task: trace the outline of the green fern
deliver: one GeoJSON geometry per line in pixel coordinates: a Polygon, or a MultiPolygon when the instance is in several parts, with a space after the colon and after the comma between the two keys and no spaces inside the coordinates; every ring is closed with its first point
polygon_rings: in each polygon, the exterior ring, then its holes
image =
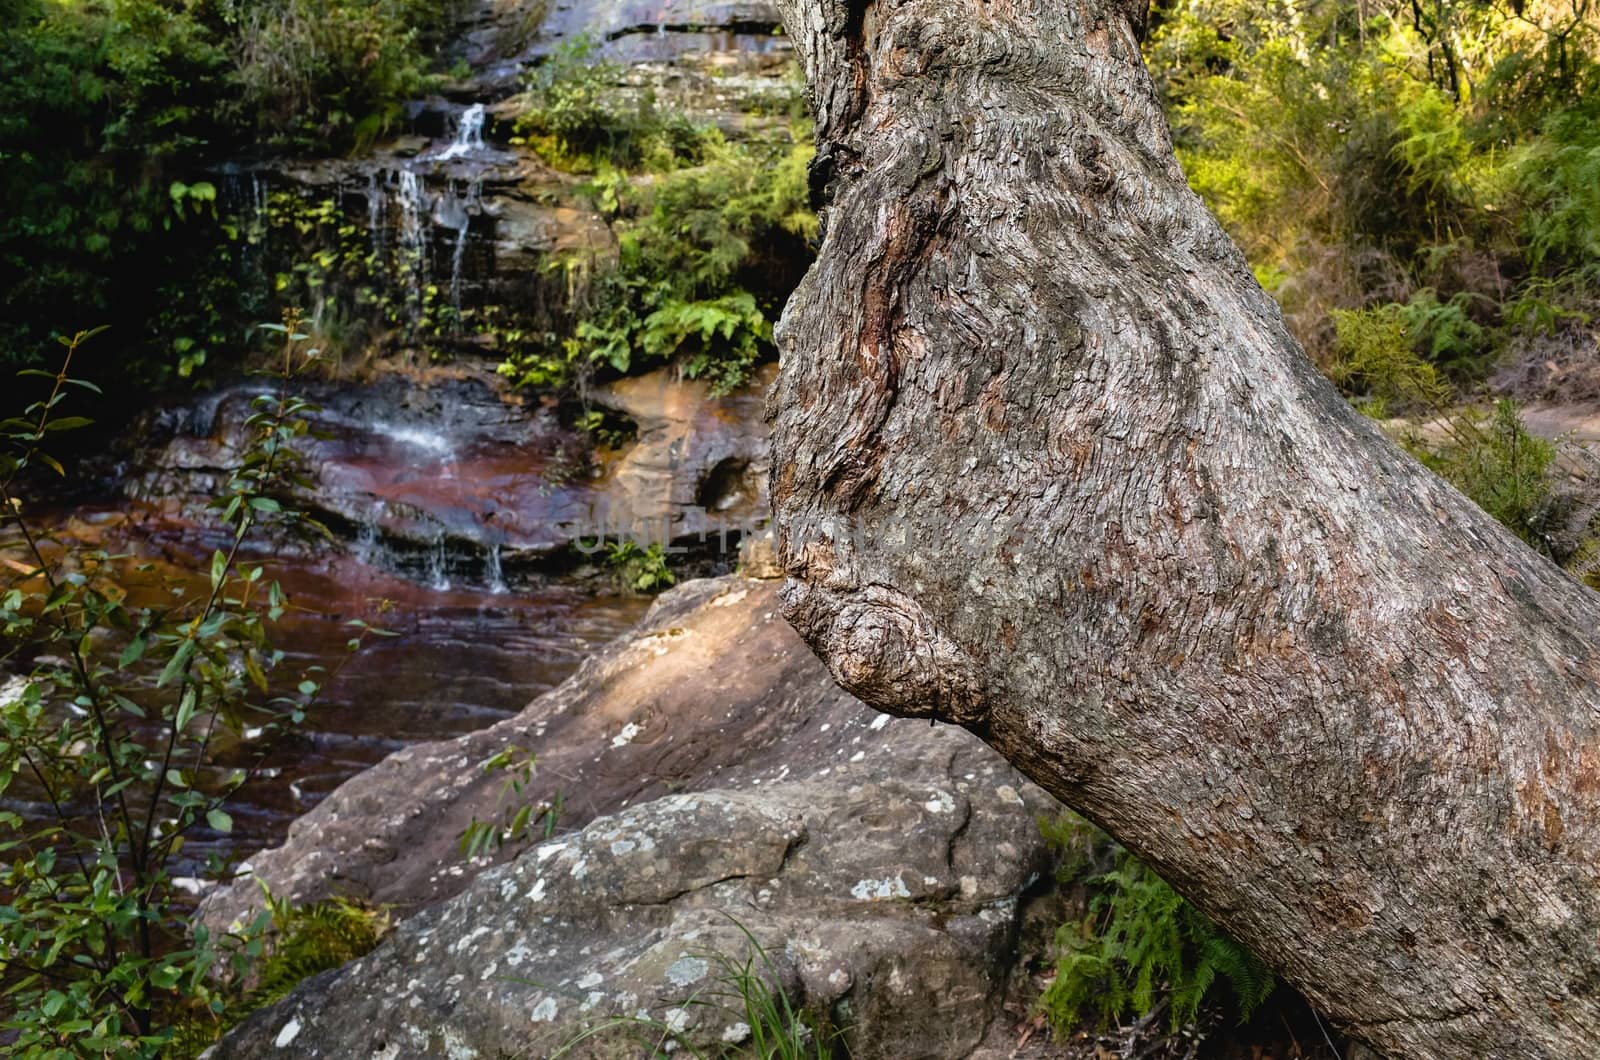
{"type": "Polygon", "coordinates": [[[339,897],[300,906],[269,894],[267,898],[275,939],[260,966],[254,985],[241,1008],[241,1015],[277,1002],[305,978],[341,966],[371,951],[389,929],[389,917],[383,909],[373,909],[339,897]]]}
{"type": "Polygon", "coordinates": [[[1218,983],[1226,983],[1243,1021],[1270,995],[1276,982],[1270,969],[1129,853],[1119,848],[1113,870],[1085,881],[1095,892],[1087,917],[1057,930],[1056,976],[1043,995],[1039,1006],[1057,1033],[1068,1034],[1086,1022],[1107,1026],[1154,1011],[1164,998],[1174,1030],[1196,1019],[1206,1000],[1219,1000],[1218,983]]]}

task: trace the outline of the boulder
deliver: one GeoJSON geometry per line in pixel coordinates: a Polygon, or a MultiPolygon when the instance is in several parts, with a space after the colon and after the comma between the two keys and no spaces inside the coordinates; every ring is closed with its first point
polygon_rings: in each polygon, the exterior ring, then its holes
{"type": "MultiPolygon", "coordinates": [[[[458,840],[473,821],[499,820],[508,805],[505,773],[486,771],[483,765],[513,746],[537,756],[536,771],[521,800],[561,804],[557,827],[564,831],[670,793],[719,789],[755,789],[804,777],[851,779],[895,768],[906,733],[927,727],[878,715],[841,690],[778,613],[777,583],[733,576],[689,582],[663,595],[630,632],[591,656],[562,684],[537,698],[521,714],[465,736],[404,748],[345,783],[291,826],[284,845],[255,855],[243,869],[278,895],[305,902],[336,894],[410,910],[456,894],[487,864],[514,856],[525,844],[468,863],[458,840]]],[[[260,888],[248,878],[211,894],[199,914],[215,930],[249,918],[261,902],[260,888]]]]}
{"type": "MultiPolygon", "coordinates": [[[[309,982],[283,1003],[249,1020],[218,1049],[218,1057],[275,1055],[275,1042],[304,1057],[548,1056],[561,1044],[620,1015],[674,1028],[684,1043],[701,1049],[737,1039],[747,1019],[723,1005],[728,970],[750,960],[768,983],[842,1030],[854,1058],[969,1056],[1001,1016],[1025,894],[1046,874],[1048,856],[1036,820],[1055,805],[991,750],[962,730],[877,715],[843,693],[778,615],[777,582],[728,577],[689,583],[663,597],[641,622],[516,718],[463,738],[404,750],[347,783],[292,828],[286,846],[254,858],[253,871],[276,892],[302,901],[338,892],[415,911],[376,952],[346,968],[309,982]],[[484,774],[483,762],[511,745],[539,752],[539,772],[523,797],[544,802],[563,792],[562,836],[468,863],[455,842],[468,821],[502,814],[504,778],[484,774]]],[[[200,915],[217,928],[248,914],[261,893],[248,879],[209,896],[200,915]]],[[[640,1030],[636,1022],[585,1044],[640,1030]]]]}
{"type": "Polygon", "coordinates": [[[377,951],[331,975],[308,982],[284,1002],[248,1021],[223,1043],[217,1058],[273,1056],[272,1046],[291,1046],[299,1057],[451,1057],[545,1056],[620,1017],[652,1024],[617,1026],[574,1054],[618,1056],[618,1040],[643,1032],[701,1050],[749,1040],[751,1026],[731,974],[749,962],[768,984],[813,1013],[813,1023],[837,1026],[854,1058],[964,1057],[973,1053],[998,1015],[1011,964],[1019,896],[1046,867],[1034,817],[1047,803],[961,732],[913,726],[874,763],[836,775],[746,789],[672,795],[594,821],[579,834],[552,841],[479,876],[462,895],[406,921],[377,951]]]}

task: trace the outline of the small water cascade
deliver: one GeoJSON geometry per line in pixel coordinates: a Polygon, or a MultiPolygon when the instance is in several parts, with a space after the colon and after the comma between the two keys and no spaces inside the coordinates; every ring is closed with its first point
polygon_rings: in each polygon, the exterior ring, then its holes
{"type": "Polygon", "coordinates": [[[442,161],[449,161],[470,156],[486,149],[483,133],[486,114],[486,109],[483,103],[474,103],[460,116],[453,142],[437,157],[442,161]]]}
{"type": "Polygon", "coordinates": [[[405,256],[402,271],[408,275],[408,294],[413,322],[421,321],[424,302],[423,294],[429,272],[428,199],[420,177],[413,171],[401,168],[396,175],[396,202],[399,208],[399,232],[400,244],[405,256]]]}
{"type": "Polygon", "coordinates": [[[486,561],[486,581],[489,591],[496,595],[502,595],[508,592],[503,573],[501,553],[501,544],[497,542],[489,545],[486,561]]]}
{"type": "Polygon", "coordinates": [[[456,327],[460,325],[462,305],[462,270],[468,238],[469,226],[464,219],[456,234],[456,239],[452,257],[452,266],[450,290],[452,307],[455,311],[456,327]]]}
{"type": "Polygon", "coordinates": [[[446,435],[438,430],[391,423],[385,420],[373,420],[370,431],[382,437],[448,462],[453,462],[454,445],[446,435]]]}
{"type": "Polygon", "coordinates": [[[237,270],[241,282],[249,282],[264,256],[269,229],[268,188],[264,176],[258,171],[242,172],[234,168],[226,172],[222,182],[224,208],[239,227],[237,270]]]}
{"type": "Polygon", "coordinates": [[[382,556],[382,549],[379,531],[379,526],[386,513],[385,501],[376,500],[370,514],[359,526],[353,548],[353,552],[358,561],[368,566],[376,565],[382,556]]]}
{"type": "Polygon", "coordinates": [[[449,185],[448,194],[439,202],[437,218],[441,226],[455,230],[450,275],[450,297],[457,327],[460,323],[462,306],[463,269],[470,232],[472,211],[475,204],[481,211],[481,181],[469,181],[461,189],[453,179],[449,185]]]}
{"type": "Polygon", "coordinates": [[[374,263],[382,262],[385,242],[385,219],[388,195],[380,182],[379,175],[376,171],[368,174],[366,192],[368,212],[368,227],[374,263]]]}
{"type": "Polygon", "coordinates": [[[445,538],[442,533],[435,537],[426,559],[426,573],[428,586],[437,591],[449,591],[452,587],[448,572],[448,556],[445,538]]]}
{"type": "Polygon", "coordinates": [[[435,429],[423,428],[377,420],[371,424],[371,432],[437,462],[437,476],[443,480],[453,480],[456,475],[458,459],[455,445],[449,436],[435,429]]]}

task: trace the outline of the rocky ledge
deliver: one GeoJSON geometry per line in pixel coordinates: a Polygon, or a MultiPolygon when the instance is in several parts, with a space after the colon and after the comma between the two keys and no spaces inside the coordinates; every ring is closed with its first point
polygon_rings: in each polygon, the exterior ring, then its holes
{"type": "MultiPolygon", "coordinates": [[[[778,615],[776,582],[730,577],[687,584],[662,598],[638,625],[517,717],[465,738],[405,750],[348,783],[295,826],[285,846],[255,859],[254,872],[278,892],[303,900],[341,891],[410,909],[427,902],[369,956],[304,984],[285,1001],[251,1018],[218,1047],[216,1057],[541,1057],[618,1017],[633,1021],[586,1040],[572,1055],[621,1056],[647,1023],[657,1037],[668,1027],[684,1046],[712,1050],[736,1044],[752,1033],[736,999],[725,997],[724,961],[753,961],[764,980],[841,1031],[853,1058],[966,1057],[999,1025],[1027,897],[1048,866],[1036,819],[1055,804],[965,731],[878,716],[842,692],[778,615]],[[483,762],[511,745],[538,751],[540,766],[532,799],[565,795],[562,836],[491,859],[463,863],[455,839],[468,820],[500,814],[503,778],[485,775],[483,762]]],[[[245,880],[208,900],[202,915],[219,926],[245,914],[260,892],[245,880]]]]}

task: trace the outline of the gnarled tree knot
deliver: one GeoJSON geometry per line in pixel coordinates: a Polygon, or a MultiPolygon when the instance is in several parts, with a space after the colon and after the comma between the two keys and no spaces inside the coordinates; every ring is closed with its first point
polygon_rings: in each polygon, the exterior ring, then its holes
{"type": "Polygon", "coordinates": [[[790,579],[783,590],[785,616],[804,636],[842,687],[871,706],[902,717],[933,718],[963,725],[979,722],[986,713],[976,680],[977,669],[969,655],[936,627],[928,614],[909,595],[878,584],[842,591],[790,579]]]}

